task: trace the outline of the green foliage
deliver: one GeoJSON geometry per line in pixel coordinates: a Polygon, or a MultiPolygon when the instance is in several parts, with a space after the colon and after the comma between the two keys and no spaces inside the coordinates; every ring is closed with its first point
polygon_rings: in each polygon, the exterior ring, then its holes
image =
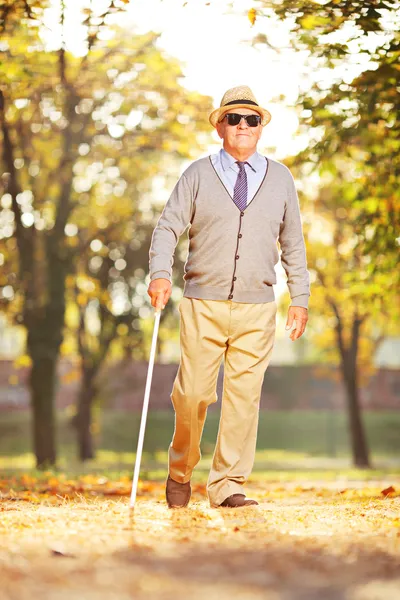
{"type": "Polygon", "coordinates": [[[45,0],[1,0],[0,5],[0,34],[4,34],[5,31],[10,30],[22,21],[31,25],[37,24],[39,19],[43,14],[43,9],[48,6],[48,2],[45,0]]]}
{"type": "Polygon", "coordinates": [[[308,261],[313,280],[310,308],[334,325],[336,332],[311,321],[309,326],[328,361],[337,360],[337,339],[342,338],[342,349],[355,349],[358,365],[368,366],[375,351],[386,335],[395,335],[399,328],[399,295],[400,273],[398,269],[400,205],[400,96],[398,92],[400,81],[398,61],[400,55],[399,14],[397,2],[362,2],[334,1],[318,5],[314,2],[289,0],[274,5],[274,12],[282,19],[292,18],[292,45],[295,50],[308,49],[314,66],[314,83],[301,91],[296,103],[300,124],[298,133],[307,135],[310,140],[308,147],[296,156],[287,159],[287,163],[308,186],[308,176],[317,174],[318,182],[314,192],[301,194],[303,212],[311,212],[305,223],[308,261]],[[341,76],[347,63],[355,64],[360,53],[368,57],[353,78],[341,76]],[[332,83],[328,90],[318,77],[319,70],[327,67],[332,70],[332,83]],[[358,357],[354,325],[360,319],[360,346],[358,357]]]}
{"type": "MultiPolygon", "coordinates": [[[[13,161],[17,163],[18,193],[26,198],[22,213],[34,214],[34,223],[21,229],[30,240],[37,286],[31,299],[37,306],[47,305],[52,286],[48,280],[46,239],[54,236],[67,263],[67,272],[72,274],[83,269],[89,279],[103,282],[87,298],[98,295],[111,310],[110,292],[117,282],[125,282],[137,269],[148,270],[147,247],[158,208],[154,210],[151,199],[153,177],[160,176],[169,185],[169,177],[178,172],[181,159],[193,158],[208,138],[209,127],[206,116],[211,107],[211,99],[185,89],[180,82],[182,75],[180,64],[156,47],[157,35],[152,33],[133,37],[130,31],[114,28],[111,39],[92,41],[90,52],[81,58],[61,49],[49,52],[39,36],[37,27],[20,26],[2,37],[8,59],[1,62],[0,71],[5,108],[4,116],[13,147],[13,161]],[[115,270],[117,255],[128,257],[126,269],[115,270]],[[100,241],[101,251],[91,250],[90,243],[96,239],[100,241]],[[104,265],[101,269],[92,266],[100,262],[104,265]],[[89,262],[98,255],[97,263],[89,262]]],[[[15,294],[24,290],[15,279],[18,268],[18,256],[15,252],[15,228],[8,227],[5,235],[0,236],[0,250],[4,264],[2,286],[14,281],[15,294]]],[[[3,218],[13,212],[8,200],[9,185],[6,176],[3,180],[3,218]]],[[[7,172],[7,166],[3,153],[3,166],[7,172]]],[[[19,278],[30,276],[20,272],[19,278]]]]}
{"type": "MultiPolygon", "coordinates": [[[[211,98],[185,90],[181,83],[182,73],[178,61],[164,54],[157,46],[157,35],[152,32],[134,36],[131,31],[110,24],[109,17],[123,10],[124,2],[112,0],[100,9],[93,3],[80,12],[85,37],[81,41],[86,50],[81,56],[71,52],[62,34],[55,49],[49,50],[41,20],[14,18],[17,13],[9,12],[4,24],[1,44],[3,55],[0,65],[0,121],[2,140],[1,159],[4,175],[0,183],[0,259],[5,265],[1,280],[0,296],[2,304],[27,330],[27,351],[32,360],[32,387],[51,376],[43,371],[50,356],[54,368],[63,340],[66,302],[77,302],[79,313],[79,346],[85,366],[91,369],[103,360],[114,337],[133,333],[137,344],[137,318],[143,299],[143,280],[148,268],[148,245],[156,213],[153,209],[153,179],[157,174],[164,183],[177,172],[182,159],[193,158],[206,141],[209,128],[206,115],[211,109],[211,98]],[[96,312],[101,336],[96,335],[87,324],[96,312]]],[[[33,389],[36,450],[39,462],[54,461],[55,454],[51,435],[52,417],[46,409],[53,403],[51,385],[48,390],[33,389]]],[[[60,3],[60,31],[64,25],[64,4],[60,3]]],[[[63,350],[74,348],[68,335],[63,350]]],[[[28,6],[24,2],[18,9],[25,12],[28,6]]]]}
{"type": "MultiPolygon", "coordinates": [[[[286,0],[272,5],[275,13],[280,19],[293,19],[291,44],[295,50],[308,49],[316,72],[315,81],[311,88],[304,89],[296,102],[300,121],[300,133],[306,133],[316,140],[292,162],[302,166],[309,161],[319,173],[334,172],[343,184],[340,188],[341,195],[348,199],[353,219],[351,223],[358,241],[354,249],[370,260],[367,272],[369,276],[386,273],[388,285],[395,287],[400,284],[400,272],[396,268],[399,250],[399,236],[396,224],[400,221],[400,96],[398,92],[400,83],[400,3],[394,0],[382,2],[358,2],[335,0],[322,4],[313,1],[286,0]],[[362,54],[367,57],[358,75],[344,81],[340,75],[334,76],[335,70],[349,63],[355,64],[355,58],[362,54]],[[334,82],[328,90],[319,87],[318,68],[332,68],[334,82]],[[344,165],[340,170],[334,166],[335,162],[344,165]]],[[[268,5],[262,0],[257,4],[268,5]]]]}
{"type": "MultiPolygon", "coordinates": [[[[349,440],[345,414],[341,412],[300,410],[277,411],[264,410],[260,414],[260,420],[255,471],[294,469],[306,469],[312,458],[333,456],[349,458],[349,440]]],[[[99,468],[116,468],[116,462],[124,463],[123,468],[133,468],[141,414],[106,410],[99,415],[99,429],[95,437],[98,460],[95,465],[99,468]]],[[[27,467],[29,447],[29,413],[8,413],[3,417],[0,426],[0,468],[17,466],[20,460],[27,467]]],[[[165,469],[167,462],[166,450],[172,438],[174,427],[174,410],[149,410],[144,448],[143,469],[165,469]]],[[[388,458],[398,458],[400,450],[400,439],[398,435],[400,420],[398,411],[366,412],[365,421],[373,452],[378,464],[388,458]]],[[[75,462],[75,435],[65,414],[59,412],[57,416],[61,454],[60,463],[69,469],[75,462]]],[[[212,455],[218,428],[220,407],[208,413],[202,440],[202,453],[205,459],[200,468],[206,468],[212,455]]]]}

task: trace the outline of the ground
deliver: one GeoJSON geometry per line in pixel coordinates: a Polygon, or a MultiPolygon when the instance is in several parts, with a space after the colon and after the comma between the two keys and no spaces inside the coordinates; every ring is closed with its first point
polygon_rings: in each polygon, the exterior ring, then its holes
{"type": "Polygon", "coordinates": [[[29,474],[0,479],[0,600],[65,600],[123,600],[128,599],[175,600],[179,598],[201,599],[272,600],[400,600],[400,480],[397,476],[372,481],[348,480],[345,486],[338,480],[271,481],[260,477],[249,482],[246,488],[248,496],[259,500],[259,506],[236,509],[210,509],[207,500],[204,482],[193,483],[192,501],[186,509],[167,509],[164,481],[140,481],[134,512],[129,510],[130,478],[126,475],[113,480],[103,476],[86,475],[71,479],[65,475],[46,473],[37,478],[29,474]]]}

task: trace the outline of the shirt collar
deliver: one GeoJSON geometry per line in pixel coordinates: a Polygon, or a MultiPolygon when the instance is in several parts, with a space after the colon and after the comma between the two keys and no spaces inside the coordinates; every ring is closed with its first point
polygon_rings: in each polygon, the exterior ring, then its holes
{"type": "MultiPolygon", "coordinates": [[[[222,147],[220,151],[221,164],[224,171],[232,167],[236,172],[238,168],[236,164],[236,159],[232,156],[222,147]]],[[[260,169],[260,167],[265,165],[265,160],[257,151],[247,159],[247,161],[254,172],[260,169]]]]}

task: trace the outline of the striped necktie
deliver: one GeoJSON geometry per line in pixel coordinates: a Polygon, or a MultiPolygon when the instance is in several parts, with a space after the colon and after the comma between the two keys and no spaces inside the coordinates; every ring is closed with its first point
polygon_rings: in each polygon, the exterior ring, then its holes
{"type": "Polygon", "coordinates": [[[239,171],[234,189],[233,200],[237,206],[240,210],[244,210],[247,205],[247,197],[248,191],[246,170],[245,169],[245,164],[249,164],[246,162],[235,161],[239,167],[239,171]]]}

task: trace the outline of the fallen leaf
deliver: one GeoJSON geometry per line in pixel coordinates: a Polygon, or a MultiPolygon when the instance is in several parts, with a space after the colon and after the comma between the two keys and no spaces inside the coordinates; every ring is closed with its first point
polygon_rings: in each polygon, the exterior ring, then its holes
{"type": "Polygon", "coordinates": [[[257,14],[255,9],[253,8],[248,11],[248,15],[247,15],[250,22],[252,26],[254,25],[256,20],[256,16],[257,14]]]}
{"type": "Polygon", "coordinates": [[[53,548],[51,549],[51,553],[53,556],[71,558],[76,558],[76,555],[73,554],[65,551],[61,549],[53,548]]]}
{"type": "Polygon", "coordinates": [[[395,492],[395,488],[392,486],[390,486],[381,491],[381,494],[386,497],[387,496],[395,492]]]}

